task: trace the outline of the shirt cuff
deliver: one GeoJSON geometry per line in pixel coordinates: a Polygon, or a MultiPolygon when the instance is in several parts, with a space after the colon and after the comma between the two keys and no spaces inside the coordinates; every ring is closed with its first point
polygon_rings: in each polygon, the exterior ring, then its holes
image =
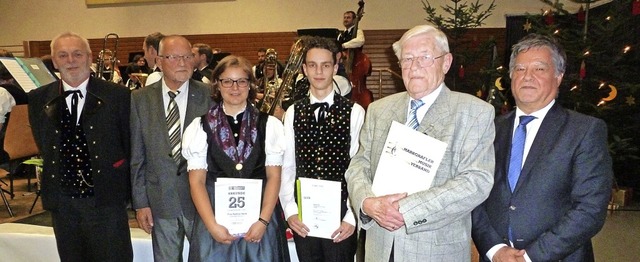
{"type": "Polygon", "coordinates": [[[488,250],[486,254],[487,258],[491,261],[493,261],[493,257],[498,250],[503,247],[507,247],[507,245],[502,243],[494,246],[490,249],[488,250]]]}

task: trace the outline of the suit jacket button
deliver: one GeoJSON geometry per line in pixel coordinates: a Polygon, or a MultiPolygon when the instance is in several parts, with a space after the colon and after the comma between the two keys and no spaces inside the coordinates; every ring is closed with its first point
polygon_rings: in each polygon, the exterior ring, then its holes
{"type": "Polygon", "coordinates": [[[422,223],[426,223],[427,221],[428,220],[424,219],[420,222],[422,223]]]}
{"type": "Polygon", "coordinates": [[[418,222],[416,221],[412,224],[415,226],[419,225],[418,224],[418,222]]]}
{"type": "Polygon", "coordinates": [[[516,210],[516,207],[513,205],[512,205],[508,208],[513,211],[514,210],[516,210]]]}

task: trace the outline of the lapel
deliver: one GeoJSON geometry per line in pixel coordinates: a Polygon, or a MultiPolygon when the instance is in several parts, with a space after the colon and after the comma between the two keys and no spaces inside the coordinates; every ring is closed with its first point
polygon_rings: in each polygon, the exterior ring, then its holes
{"type": "Polygon", "coordinates": [[[185,118],[183,130],[189,125],[191,121],[197,117],[200,117],[199,113],[202,111],[198,109],[207,105],[205,99],[209,96],[207,96],[200,91],[202,90],[198,88],[195,80],[190,79],[189,82],[188,100],[185,114],[185,118]]]}
{"type": "Polygon", "coordinates": [[[49,101],[44,104],[44,110],[47,117],[51,119],[53,123],[59,127],[61,126],[61,116],[59,113],[64,109],[65,103],[65,98],[63,94],[62,87],[62,80],[58,80],[57,85],[50,86],[46,93],[46,97],[45,101],[49,101]]]}
{"type": "Polygon", "coordinates": [[[149,91],[150,97],[148,105],[151,112],[154,112],[155,116],[154,118],[149,120],[149,123],[156,126],[161,131],[154,134],[160,136],[165,143],[163,143],[168,149],[170,146],[166,121],[166,115],[164,105],[163,95],[162,88],[162,79],[147,87],[152,89],[150,93],[149,91]]]}
{"type": "MultiPolygon", "coordinates": [[[[53,87],[48,90],[46,94],[46,101],[48,101],[45,105],[45,113],[54,123],[60,127],[61,121],[61,117],[60,112],[65,109],[66,103],[61,80],[58,80],[58,84],[57,88],[53,87]]],[[[104,100],[98,95],[101,92],[100,87],[96,87],[93,83],[95,80],[90,77],[87,87],[87,93],[84,106],[81,115],[81,123],[99,110],[104,104],[104,100]]]]}
{"type": "Polygon", "coordinates": [[[100,97],[102,89],[92,84],[93,81],[96,81],[91,77],[87,86],[87,95],[83,109],[81,115],[81,120],[86,120],[90,118],[94,114],[104,105],[104,100],[100,97]]]}
{"type": "MultiPolygon", "coordinates": [[[[406,123],[410,97],[409,98],[408,92],[404,91],[398,98],[395,102],[389,104],[387,108],[384,109],[385,112],[388,112],[388,114],[384,114],[381,120],[388,119],[396,121],[402,124],[406,123]]],[[[388,121],[388,127],[392,126],[391,125],[391,121],[388,121]]]]}
{"type": "Polygon", "coordinates": [[[558,105],[558,101],[556,101],[543,120],[527,156],[517,184],[514,192],[517,191],[519,186],[527,182],[531,179],[531,171],[535,165],[539,163],[543,165],[550,164],[543,162],[539,162],[540,157],[547,154],[552,148],[556,146],[557,136],[555,135],[561,133],[560,129],[563,129],[566,122],[567,115],[565,111],[558,105]]]}
{"type": "Polygon", "coordinates": [[[511,112],[504,116],[497,118],[495,122],[496,136],[494,141],[496,165],[495,174],[495,178],[496,184],[501,184],[502,190],[506,190],[507,192],[511,192],[509,187],[507,175],[511,148],[511,144],[513,129],[513,125],[515,117],[515,110],[512,110],[511,112]]]}
{"type": "MultiPolygon", "coordinates": [[[[450,96],[451,92],[445,85],[438,96],[434,102],[428,110],[423,118],[420,123],[418,130],[423,133],[436,138],[442,133],[442,129],[447,128],[450,123],[452,119],[451,117],[452,113],[449,106],[450,100],[450,96]]],[[[405,112],[408,107],[409,106],[405,107],[405,112]]]]}

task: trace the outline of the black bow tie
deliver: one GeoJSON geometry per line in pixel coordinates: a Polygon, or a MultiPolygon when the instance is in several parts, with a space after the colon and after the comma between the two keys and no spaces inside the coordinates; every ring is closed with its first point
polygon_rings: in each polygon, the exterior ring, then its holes
{"type": "Polygon", "coordinates": [[[70,95],[77,94],[81,98],[83,98],[82,92],[79,90],[71,90],[67,91],[64,91],[64,96],[67,97],[70,95]]]}
{"type": "Polygon", "coordinates": [[[319,108],[320,108],[325,110],[329,108],[329,104],[326,102],[319,102],[311,104],[311,107],[313,110],[314,111],[319,108]]]}
{"type": "Polygon", "coordinates": [[[319,103],[315,103],[311,104],[311,106],[312,112],[316,112],[314,111],[319,108],[317,120],[318,123],[323,124],[324,124],[325,119],[326,115],[326,112],[329,108],[329,104],[326,102],[317,102],[319,103]]]}

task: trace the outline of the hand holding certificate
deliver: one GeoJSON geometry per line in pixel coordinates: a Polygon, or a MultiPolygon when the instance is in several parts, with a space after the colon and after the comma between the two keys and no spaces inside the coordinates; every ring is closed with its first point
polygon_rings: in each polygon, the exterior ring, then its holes
{"type": "Polygon", "coordinates": [[[252,224],[258,220],[260,215],[262,192],[262,180],[256,179],[220,178],[218,178],[215,184],[215,214],[217,223],[226,227],[230,234],[234,236],[242,236],[248,231],[252,224]]]}
{"type": "Polygon", "coordinates": [[[447,144],[425,134],[419,132],[409,127],[394,121],[390,127],[383,151],[380,157],[372,186],[373,192],[378,196],[405,192],[410,194],[429,189],[446,150],[447,144]]]}
{"type": "Polygon", "coordinates": [[[322,180],[307,178],[298,178],[298,206],[300,219],[309,229],[308,236],[330,239],[335,230],[339,228],[341,223],[341,183],[337,181],[322,180]]]}

